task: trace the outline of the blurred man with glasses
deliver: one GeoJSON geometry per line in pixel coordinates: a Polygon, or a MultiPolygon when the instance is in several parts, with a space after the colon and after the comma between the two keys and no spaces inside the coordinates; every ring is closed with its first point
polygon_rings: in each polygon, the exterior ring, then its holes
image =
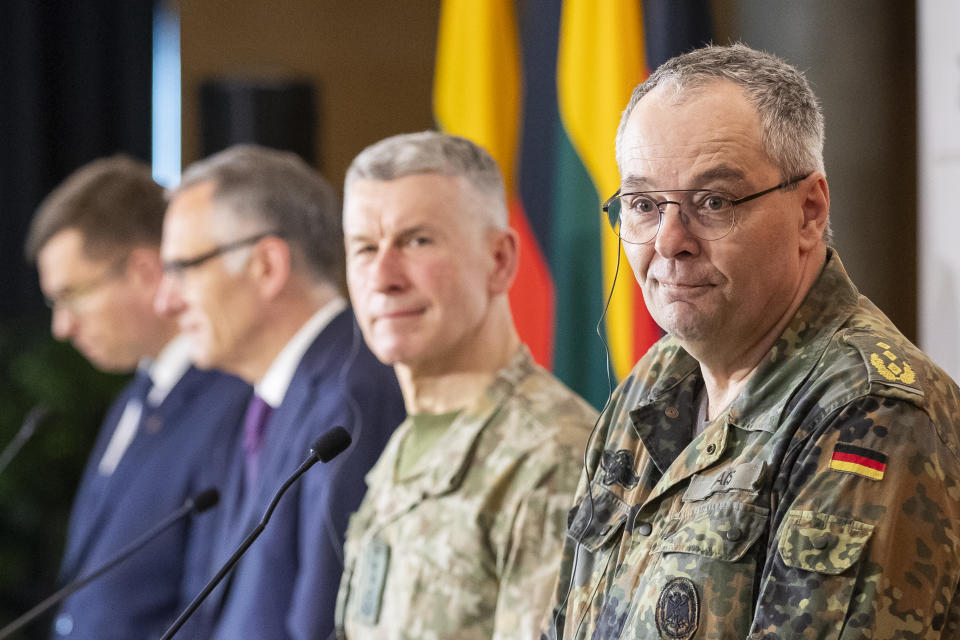
{"type": "MultiPolygon", "coordinates": [[[[188,344],[178,336],[176,323],[155,313],[153,301],[162,277],[160,241],[165,204],[162,188],[151,179],[150,167],[121,155],[96,161],[78,170],[52,192],[40,206],[32,222],[26,246],[27,257],[37,263],[41,286],[52,312],[51,330],[56,338],[70,341],[96,368],[113,372],[137,371],[133,380],[120,394],[105,419],[74,502],[60,578],[64,584],[97,569],[187,499],[212,485],[222,472],[217,448],[237,435],[250,392],[248,384],[220,373],[199,371],[191,366],[188,344]]],[[[54,637],[96,640],[158,636],[205,578],[213,518],[207,514],[180,522],[138,553],[66,600],[55,618],[54,637]]]]}
{"type": "Polygon", "coordinates": [[[204,638],[276,640],[327,638],[333,633],[333,614],[343,555],[342,544],[349,514],[358,506],[365,490],[364,477],[405,413],[395,375],[368,351],[342,292],[343,256],[340,210],[330,185],[294,154],[252,146],[237,146],[190,166],[171,196],[164,223],[162,249],[165,275],[157,300],[158,309],[176,318],[199,366],[221,368],[254,384],[255,394],[246,413],[243,437],[224,490],[221,528],[209,573],[211,577],[260,519],[281,483],[304,461],[314,440],[333,426],[344,426],[353,438],[349,448],[329,464],[316,466],[290,489],[274,513],[270,525],[199,613],[204,638]]]}
{"type": "Polygon", "coordinates": [[[956,385],[855,289],[830,241],[829,196],[822,156],[824,118],[803,74],[774,56],[736,45],[696,50],[668,61],[636,89],[624,113],[615,143],[622,188],[603,205],[654,318],[666,332],[617,389],[588,452],[589,464],[571,517],[564,559],[546,634],[547,638],[797,638],[958,637],[960,561],[960,398],[956,385]]]}

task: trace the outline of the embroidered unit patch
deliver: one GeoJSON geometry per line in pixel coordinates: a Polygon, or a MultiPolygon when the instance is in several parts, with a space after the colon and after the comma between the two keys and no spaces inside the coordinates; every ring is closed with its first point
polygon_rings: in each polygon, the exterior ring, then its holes
{"type": "Polygon", "coordinates": [[[836,443],[830,464],[830,468],[839,471],[851,473],[875,480],[882,480],[887,462],[887,455],[872,450],[845,443],[836,443]]]}
{"type": "Polygon", "coordinates": [[[659,634],[661,639],[678,640],[690,640],[698,629],[699,607],[699,600],[695,584],[687,578],[678,577],[669,581],[663,588],[658,599],[656,611],[656,622],[659,634]]]}
{"type": "Polygon", "coordinates": [[[616,451],[607,450],[603,452],[601,460],[601,466],[604,472],[604,476],[601,480],[605,485],[609,486],[615,483],[621,485],[626,488],[631,488],[637,485],[639,478],[634,472],[634,461],[632,453],[624,449],[616,451]]]}

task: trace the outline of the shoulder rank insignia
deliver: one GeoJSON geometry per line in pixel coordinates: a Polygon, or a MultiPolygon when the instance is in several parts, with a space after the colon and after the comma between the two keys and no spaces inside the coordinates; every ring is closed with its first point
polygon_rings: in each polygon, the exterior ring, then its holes
{"type": "Polygon", "coordinates": [[[633,456],[630,451],[622,449],[615,452],[611,450],[605,450],[602,455],[601,462],[601,466],[604,472],[602,480],[603,484],[609,486],[615,483],[621,485],[626,488],[631,488],[637,485],[639,478],[634,472],[633,464],[634,464],[633,456]]]}
{"type": "Polygon", "coordinates": [[[908,363],[901,361],[890,349],[890,345],[883,342],[877,342],[876,346],[880,351],[879,353],[875,351],[870,354],[870,361],[872,365],[881,376],[889,381],[897,381],[909,385],[914,384],[916,377],[915,373],[908,363]]]}
{"type": "Polygon", "coordinates": [[[835,445],[833,454],[830,463],[830,469],[855,474],[875,480],[882,480],[885,471],[887,459],[887,455],[865,448],[841,442],[835,445]]]}

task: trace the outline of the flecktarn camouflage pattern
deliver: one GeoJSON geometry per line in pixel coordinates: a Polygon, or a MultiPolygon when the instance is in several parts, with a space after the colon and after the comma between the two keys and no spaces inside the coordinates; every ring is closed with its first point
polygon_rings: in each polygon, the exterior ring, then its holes
{"type": "Polygon", "coordinates": [[[339,637],[352,640],[417,638],[423,640],[536,639],[555,584],[566,527],[566,517],[573,500],[588,435],[597,413],[546,371],[534,364],[525,346],[510,362],[475,405],[462,412],[434,448],[418,464],[423,472],[401,483],[396,480],[397,454],[409,424],[401,425],[367,479],[368,493],[348,527],[345,566],[338,599],[337,624],[339,637]]]}
{"type": "Polygon", "coordinates": [[[588,454],[589,488],[584,477],[574,507],[547,637],[571,639],[706,639],[957,638],[960,613],[960,463],[958,441],[960,398],[956,384],[895,329],[887,318],[854,288],[832,249],[821,275],[794,318],[736,400],[699,435],[692,437],[701,380],[698,363],[669,337],[659,341],[617,390],[588,454]]]}

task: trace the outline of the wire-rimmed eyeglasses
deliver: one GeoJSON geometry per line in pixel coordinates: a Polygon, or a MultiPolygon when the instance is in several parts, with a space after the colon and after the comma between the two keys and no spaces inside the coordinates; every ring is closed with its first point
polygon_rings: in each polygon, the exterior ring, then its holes
{"type": "Polygon", "coordinates": [[[163,265],[163,273],[173,276],[179,276],[189,269],[197,267],[214,258],[234,250],[254,244],[269,236],[278,236],[281,234],[271,231],[267,231],[226,243],[194,257],[167,261],[163,265]]]}
{"type": "Polygon", "coordinates": [[[797,176],[770,188],[736,199],[725,193],[700,189],[682,189],[623,193],[619,190],[604,203],[602,209],[607,215],[610,225],[623,241],[633,244],[645,244],[654,240],[658,234],[667,205],[674,204],[678,206],[682,224],[694,236],[706,241],[718,240],[729,234],[735,223],[734,211],[736,206],[797,183],[809,177],[809,173],[802,176],[797,176]],[[653,197],[662,194],[680,194],[678,200],[658,200],[653,197]]]}

